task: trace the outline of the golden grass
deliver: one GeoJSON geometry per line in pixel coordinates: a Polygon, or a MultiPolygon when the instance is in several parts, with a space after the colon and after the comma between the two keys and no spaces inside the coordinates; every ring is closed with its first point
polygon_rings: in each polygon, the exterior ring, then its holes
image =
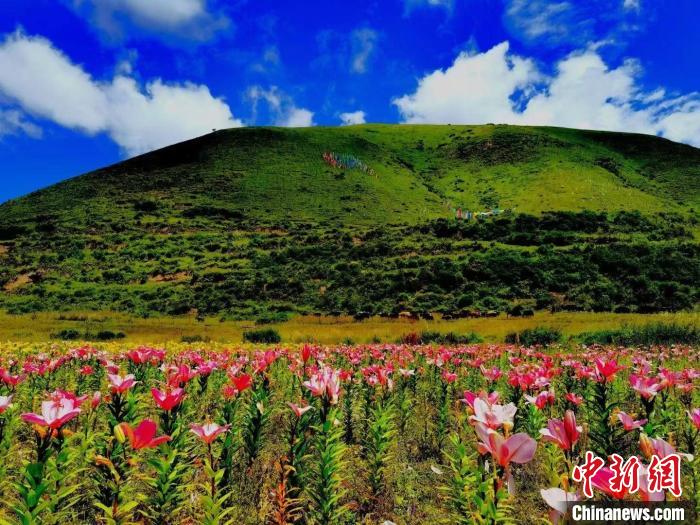
{"type": "MultiPolygon", "coordinates": [[[[686,325],[700,325],[700,312],[667,314],[624,314],[580,312],[576,313],[538,313],[532,318],[508,318],[504,316],[495,318],[421,321],[375,318],[357,322],[348,317],[325,317],[298,316],[284,323],[269,325],[280,332],[285,343],[312,341],[324,344],[337,344],[349,338],[356,343],[367,343],[376,337],[383,342],[394,342],[407,333],[424,331],[453,332],[460,334],[475,332],[489,342],[503,341],[506,334],[537,326],[557,327],[566,335],[573,335],[581,332],[615,328],[625,325],[641,325],[656,322],[674,322],[686,325]]],[[[214,317],[199,321],[190,316],[177,317],[135,318],[122,313],[106,312],[40,313],[16,316],[0,313],[0,341],[45,342],[51,340],[51,334],[64,329],[75,329],[81,332],[95,333],[103,330],[120,331],[128,335],[123,341],[128,344],[161,344],[171,341],[178,341],[184,336],[200,336],[219,343],[241,343],[244,330],[262,328],[249,321],[220,321],[214,317]]]]}

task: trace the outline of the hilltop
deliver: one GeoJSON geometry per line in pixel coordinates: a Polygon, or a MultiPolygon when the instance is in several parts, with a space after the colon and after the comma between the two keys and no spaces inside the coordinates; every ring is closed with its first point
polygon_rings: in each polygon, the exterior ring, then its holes
{"type": "Polygon", "coordinates": [[[220,208],[234,216],[267,223],[282,220],[335,222],[343,224],[412,223],[450,215],[450,207],[480,210],[495,207],[529,213],[557,210],[629,211],[638,210],[646,212],[677,211],[700,205],[700,150],[652,136],[550,128],[491,125],[481,126],[430,126],[366,125],[349,127],[279,128],[247,128],[224,130],[149,153],[67,181],[0,206],[1,222],[31,222],[33,217],[49,215],[54,220],[74,220],[131,221],[139,211],[133,204],[150,199],[159,203],[159,211],[178,219],[187,209],[201,205],[220,208]],[[323,151],[352,154],[374,169],[373,177],[356,170],[336,170],[322,161],[323,151]]]}
{"type": "Polygon", "coordinates": [[[16,312],[52,309],[113,309],[139,313],[199,313],[238,317],[283,315],[291,310],[307,313],[394,314],[401,310],[442,313],[509,310],[514,307],[657,311],[691,308],[698,302],[697,210],[700,205],[700,150],[651,136],[541,127],[364,125],[351,127],[290,129],[252,128],[222,130],[62,182],[0,206],[0,306],[16,312]],[[456,209],[478,212],[499,209],[503,215],[478,221],[457,221],[456,209]],[[334,167],[322,157],[328,152],[353,160],[353,168],[334,167]]]}

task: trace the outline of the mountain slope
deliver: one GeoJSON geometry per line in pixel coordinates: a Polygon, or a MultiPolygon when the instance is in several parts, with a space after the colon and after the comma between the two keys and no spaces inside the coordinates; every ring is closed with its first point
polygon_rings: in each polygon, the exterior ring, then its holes
{"type": "Polygon", "coordinates": [[[261,222],[284,219],[336,221],[347,224],[408,222],[450,216],[454,207],[476,210],[498,207],[531,214],[551,210],[601,210],[679,211],[700,205],[700,150],[649,136],[560,129],[501,126],[403,126],[366,125],[354,127],[290,129],[251,128],[224,130],[132,159],[68,181],[1,206],[0,222],[30,221],[33,216],[77,217],[71,215],[129,220],[134,214],[133,202],[150,199],[169,207],[174,216],[189,206],[200,204],[222,208],[261,222]],[[323,151],[354,155],[375,170],[375,177],[358,170],[336,170],[322,162],[323,151]]]}
{"type": "Polygon", "coordinates": [[[0,306],[16,312],[49,309],[116,309],[141,313],[215,313],[240,317],[290,311],[395,314],[399,310],[428,311],[504,310],[520,304],[546,308],[652,311],[686,309],[698,302],[700,275],[696,210],[700,204],[700,150],[650,136],[548,128],[501,126],[420,126],[364,125],[351,127],[294,129],[258,128],[223,130],[80,176],[0,206],[0,306]],[[328,151],[351,156],[370,169],[343,169],[329,165],[322,156],[328,151]],[[455,221],[456,208],[478,212],[498,208],[506,213],[490,220],[455,221]]]}

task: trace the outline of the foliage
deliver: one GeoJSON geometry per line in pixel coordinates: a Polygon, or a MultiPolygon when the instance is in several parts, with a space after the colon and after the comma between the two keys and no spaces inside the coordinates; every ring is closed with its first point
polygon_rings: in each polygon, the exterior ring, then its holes
{"type": "Polygon", "coordinates": [[[277,331],[271,328],[258,330],[249,331],[243,332],[243,339],[248,342],[255,343],[277,343],[281,341],[281,337],[277,331]]]}

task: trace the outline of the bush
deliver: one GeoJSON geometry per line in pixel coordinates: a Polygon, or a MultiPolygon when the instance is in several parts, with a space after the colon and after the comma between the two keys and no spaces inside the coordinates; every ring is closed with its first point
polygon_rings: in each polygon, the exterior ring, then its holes
{"type": "Polygon", "coordinates": [[[420,343],[425,344],[434,343],[451,345],[470,344],[483,342],[483,339],[477,334],[473,332],[461,335],[453,332],[449,332],[444,334],[437,332],[425,331],[420,334],[420,343]]]}
{"type": "Polygon", "coordinates": [[[186,335],[181,337],[180,342],[189,344],[201,342],[207,343],[211,341],[211,339],[209,336],[193,335],[186,335]]]}
{"type": "Polygon", "coordinates": [[[51,333],[51,338],[55,339],[66,340],[78,340],[81,336],[79,331],[75,329],[65,329],[55,333],[51,333]]]}
{"type": "Polygon", "coordinates": [[[258,330],[246,331],[243,334],[243,339],[245,342],[256,343],[277,343],[281,342],[281,336],[277,330],[271,328],[258,330]]]}
{"type": "Polygon", "coordinates": [[[255,324],[257,325],[276,324],[286,322],[288,319],[288,314],[285,312],[267,312],[269,313],[262,314],[255,320],[255,324]]]}
{"type": "Polygon", "coordinates": [[[534,327],[536,328],[527,329],[518,333],[511,333],[506,336],[505,342],[512,344],[516,343],[525,346],[532,346],[536,345],[547,346],[561,341],[562,337],[562,333],[557,329],[545,327],[534,327]]]}
{"type": "Polygon", "coordinates": [[[584,344],[612,344],[629,346],[636,345],[642,345],[646,346],[680,344],[695,345],[700,344],[700,328],[692,325],[683,325],[676,323],[653,323],[641,326],[624,326],[619,329],[606,330],[582,333],[577,338],[584,344]]]}
{"type": "Polygon", "coordinates": [[[94,339],[100,341],[106,341],[125,338],[127,336],[122,332],[113,332],[109,330],[100,331],[92,337],[90,337],[90,334],[86,334],[86,339],[94,339]]]}

